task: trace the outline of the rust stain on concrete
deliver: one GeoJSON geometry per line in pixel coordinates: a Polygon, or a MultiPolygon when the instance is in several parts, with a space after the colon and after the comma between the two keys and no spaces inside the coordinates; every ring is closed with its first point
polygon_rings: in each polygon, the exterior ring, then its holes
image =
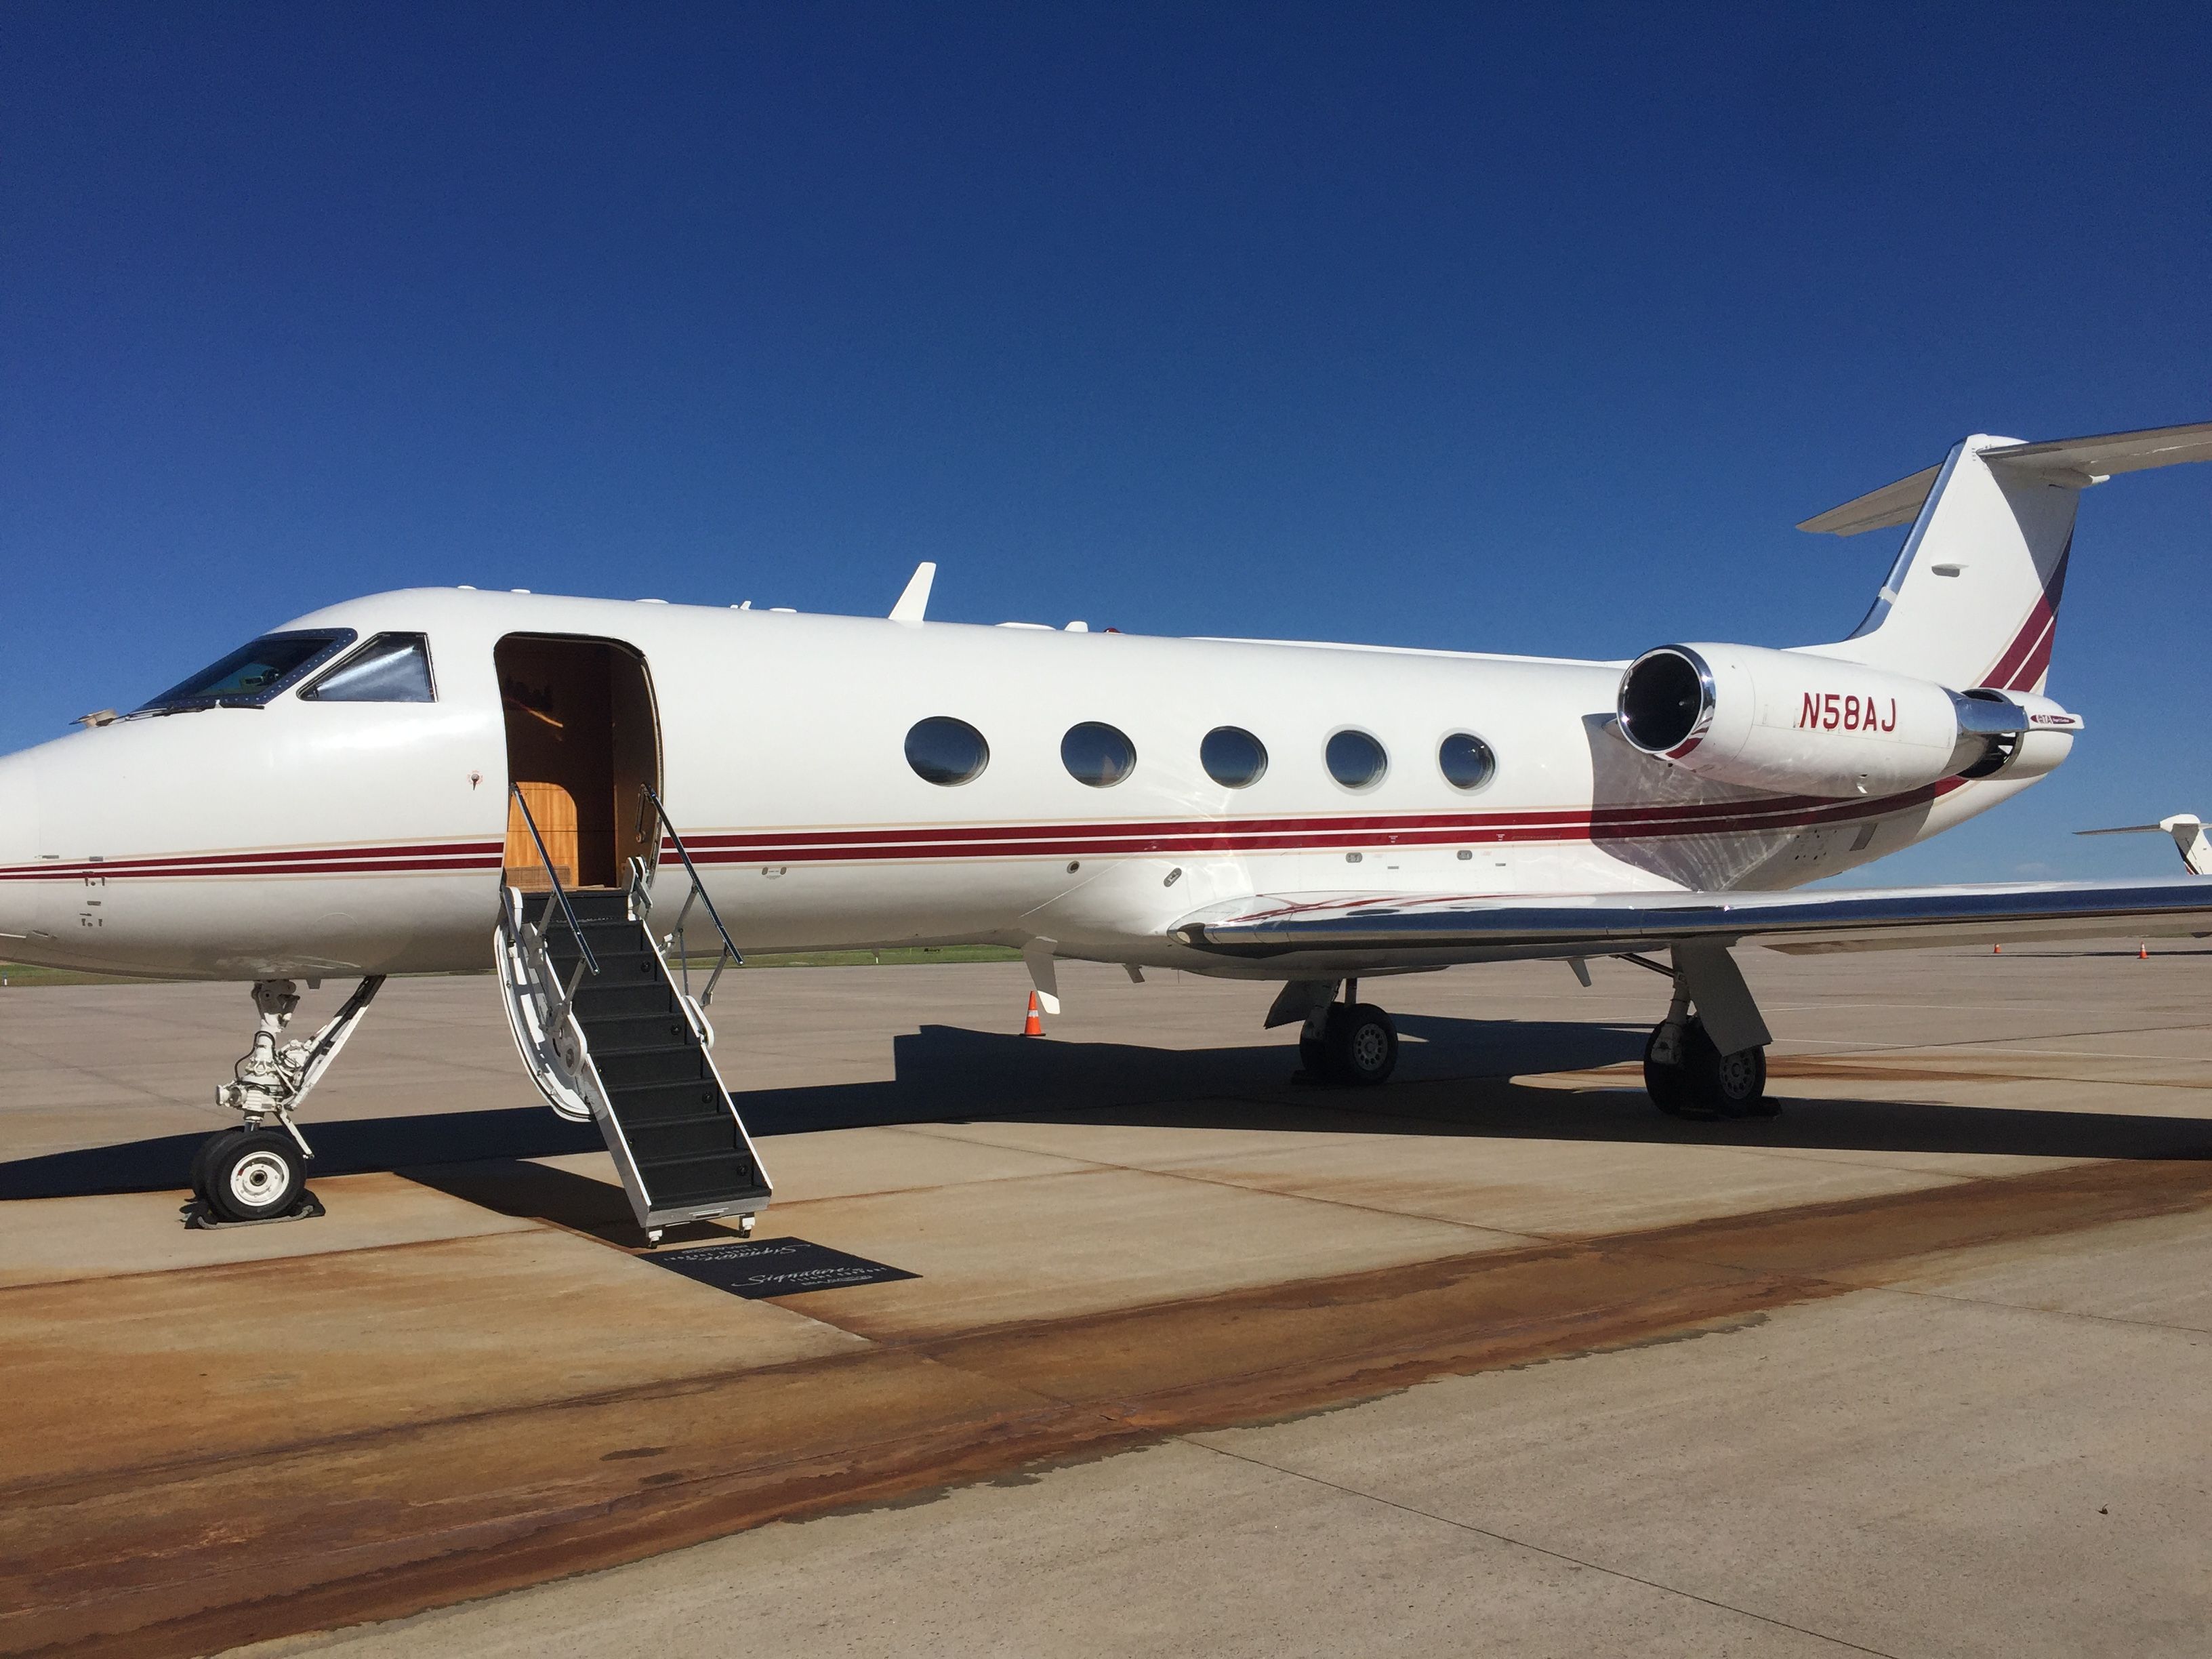
{"type": "MultiPolygon", "coordinates": [[[[902,1498],[1042,1464],[1099,1456],[1173,1434],[1336,1406],[1446,1374],[1466,1374],[1741,1323],[1778,1306],[1850,1291],[1833,1274],[1881,1278],[1929,1255],[2212,1206],[2212,1160],[2101,1164],[1289,1282],[1103,1314],[850,1346],[777,1364],[575,1390],[561,1398],[525,1398],[520,1379],[501,1402],[419,1418],[403,1409],[344,1434],[178,1447],[206,1349],[173,1357],[161,1321],[138,1309],[142,1350],[121,1364],[112,1331],[76,1386],[106,1434],[82,1467],[0,1481],[0,1652],[175,1655],[410,1612],[618,1563],[764,1522],[902,1498]]],[[[493,1343],[460,1360],[495,1383],[514,1362],[493,1343]]],[[[12,1455],[13,1426],[0,1427],[0,1470],[27,1468],[12,1455]]],[[[835,1296],[793,1304],[819,1319],[838,1317],[835,1296]]],[[[354,1311],[372,1330],[386,1311],[370,1301],[354,1311]]],[[[578,1310],[576,1332],[590,1341],[590,1310],[578,1310]]]]}
{"type": "MultiPolygon", "coordinates": [[[[1817,1054],[1780,1055],[1769,1060],[1769,1077],[1774,1080],[1821,1080],[1881,1085],[1906,1083],[2018,1083],[2211,1090],[2197,1063],[2178,1060],[2164,1065],[2129,1062],[2142,1075],[2118,1075],[2108,1058],[2086,1062],[2075,1056],[2051,1055],[2048,1069],[2024,1069],[2021,1053],[2015,1051],[2001,1058],[1966,1054],[1937,1061],[1924,1054],[1890,1059],[1876,1054],[1832,1057],[1817,1054]]],[[[1599,1085],[1641,1087],[1641,1064],[1624,1062],[1613,1066],[1542,1074],[1547,1085],[1583,1082],[1599,1085]]]]}
{"type": "Polygon", "coordinates": [[[1832,1060],[1817,1056],[1784,1056],[1770,1060],[1769,1079],[1866,1082],[1974,1082],[2005,1078],[2016,1081],[2041,1081],[2056,1079],[1990,1072],[1972,1065],[1936,1066],[1929,1064],[1862,1060],[1832,1060]]]}
{"type": "Polygon", "coordinates": [[[1968,1056],[1939,1065],[1925,1060],[1831,1059],[1817,1056],[1788,1056],[1770,1062],[1770,1077],[1794,1079],[1823,1079],[1859,1082],[1964,1082],[2042,1083],[2108,1087],[2153,1087],[2203,1091],[2212,1086],[2200,1076],[2201,1068],[2179,1060],[2162,1068],[2130,1062],[2142,1075],[2118,1075],[2110,1061],[2086,1062],[2071,1056],[2052,1056],[2051,1070],[2025,1070],[2016,1054],[2003,1060],[1968,1056]]]}

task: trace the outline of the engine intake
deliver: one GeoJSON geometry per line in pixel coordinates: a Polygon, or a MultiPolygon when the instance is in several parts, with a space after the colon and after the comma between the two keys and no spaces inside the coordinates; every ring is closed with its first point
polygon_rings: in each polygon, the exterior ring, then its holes
{"type": "Polygon", "coordinates": [[[2082,721],[2046,697],[1978,688],[1960,694],[1929,682],[1812,653],[1718,644],[1662,646],[1638,658],[1622,676],[1617,699],[1618,729],[1632,746],[1692,774],[1743,787],[1840,799],[1899,793],[1950,777],[2036,777],[2063,762],[2082,721]]]}
{"type": "Polygon", "coordinates": [[[1649,652],[1636,660],[1623,678],[1618,698],[1618,714],[1622,732],[1635,746],[1650,754],[1662,756],[1705,730],[1717,709],[1717,696],[1711,672],[1704,659],[1686,647],[1668,647],[1649,652]]]}

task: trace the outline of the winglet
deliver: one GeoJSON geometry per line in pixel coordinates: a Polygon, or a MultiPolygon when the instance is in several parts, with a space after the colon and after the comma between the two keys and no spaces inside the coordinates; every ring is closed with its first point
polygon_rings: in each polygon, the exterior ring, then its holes
{"type": "Polygon", "coordinates": [[[919,564],[890,614],[890,620],[919,623],[923,621],[937,567],[933,562],[923,562],[919,564]]]}

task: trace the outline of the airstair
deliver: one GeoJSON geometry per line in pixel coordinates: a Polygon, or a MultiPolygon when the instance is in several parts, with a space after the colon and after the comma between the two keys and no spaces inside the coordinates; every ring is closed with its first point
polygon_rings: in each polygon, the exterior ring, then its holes
{"type": "Polygon", "coordinates": [[[672,919],[654,900],[655,871],[633,858],[624,889],[568,890],[518,789],[512,795],[536,848],[546,888],[544,893],[505,886],[496,953],[504,1000],[522,1058],[550,1106],[563,1117],[599,1125],[640,1226],[654,1242],[669,1225],[730,1217],[747,1233],[773,1194],[750,1136],[710,1057],[714,1032],[704,1010],[724,969],[740,960],[683,842],[650,787],[642,795],[663,844],[674,849],[690,886],[672,919]],[[720,951],[700,994],[693,995],[684,932],[698,908],[720,951]]]}

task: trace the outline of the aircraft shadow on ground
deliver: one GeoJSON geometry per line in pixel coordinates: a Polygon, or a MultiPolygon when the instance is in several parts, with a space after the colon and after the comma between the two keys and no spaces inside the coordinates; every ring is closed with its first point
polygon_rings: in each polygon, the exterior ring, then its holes
{"type": "MultiPolygon", "coordinates": [[[[1944,1105],[1915,1101],[1916,1079],[1854,1079],[1895,1091],[1892,1099],[1796,1097],[1785,1076],[1770,1091],[1785,1103],[1778,1118],[1700,1124],[1663,1117],[1650,1103],[1633,1070],[1580,1085],[1540,1086],[1516,1079],[1587,1071],[1640,1060],[1645,1030],[1595,1024],[1498,1022],[1407,1014],[1399,1079],[1381,1090],[1342,1091],[1293,1082],[1295,1049],[1279,1034],[1239,1047],[1187,1050],[1060,1041],[933,1025],[895,1039],[892,1079],[745,1091],[740,1042],[720,1055],[745,1121],[757,1136],[903,1124],[1013,1119],[1060,1123],[1869,1151],[2150,1159],[2212,1157],[2212,1124],[2201,1120],[2107,1112],[1944,1105]]],[[[451,1167],[501,1163],[517,1181],[526,1160],[603,1149],[597,1128],[563,1121],[541,1104],[305,1124],[317,1152],[311,1176],[400,1170],[479,1202],[484,1183],[451,1167]]],[[[180,1188],[202,1132],[0,1162],[0,1200],[180,1188]]],[[[557,1178],[526,1202],[562,1206],[565,1224],[599,1232],[609,1198],[626,1215],[619,1194],[597,1182],[574,1190],[557,1178]]]]}

